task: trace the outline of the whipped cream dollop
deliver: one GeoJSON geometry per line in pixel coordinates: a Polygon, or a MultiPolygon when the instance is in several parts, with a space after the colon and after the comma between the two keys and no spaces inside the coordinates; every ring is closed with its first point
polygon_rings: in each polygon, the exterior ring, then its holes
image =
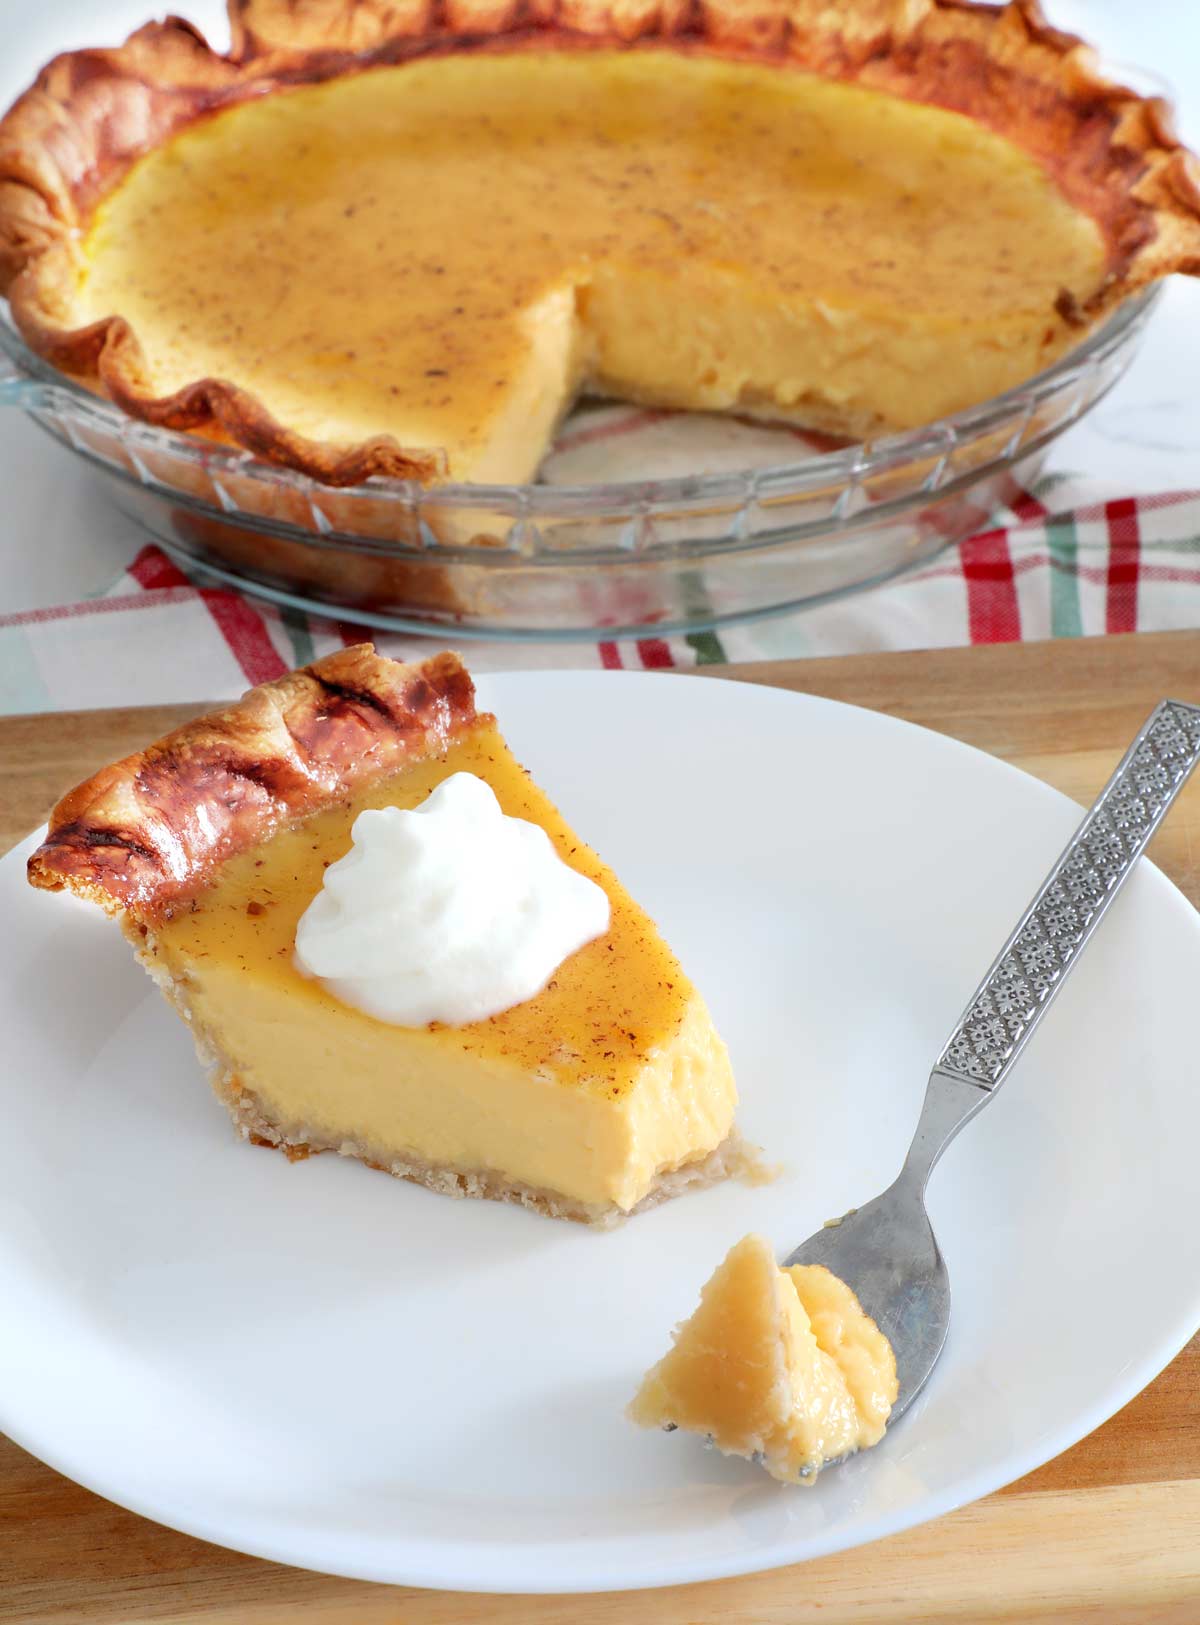
{"type": "Polygon", "coordinates": [[[353,823],[351,851],[326,870],[322,888],[298,921],[295,943],[296,964],[341,1000],[383,1020],[400,1025],[461,1025],[495,1015],[538,994],[566,958],[609,929],[610,905],[605,890],[564,863],[543,828],[503,812],[491,788],[474,774],[451,774],[417,809],[364,810],[353,823]]]}

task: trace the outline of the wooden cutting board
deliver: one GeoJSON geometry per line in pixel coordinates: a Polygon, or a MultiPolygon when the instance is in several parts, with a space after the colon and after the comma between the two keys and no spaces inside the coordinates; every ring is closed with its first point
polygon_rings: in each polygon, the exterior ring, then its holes
{"type": "MultiPolygon", "coordinates": [[[[229,1553],[140,1519],[80,1489],[0,1436],[0,1621],[132,1624],[136,1621],[238,1625],[344,1621],[359,1625],[611,1625],[635,1619],[641,1625],[782,1625],[812,1619],[824,1625],[964,1621],[1066,1625],[1200,1621],[1200,1338],[1134,1403],[1074,1449],[997,1495],[914,1531],[863,1549],[758,1576],[629,1596],[491,1598],[373,1586],[312,1574],[229,1553]]],[[[1090,802],[1148,709],[1166,694],[1200,703],[1200,632],[720,668],[713,675],[806,690],[911,719],[1015,762],[1084,803],[1090,802]]],[[[58,793],[105,761],[134,748],[189,713],[178,707],[0,719],[0,850],[39,823],[58,793]]],[[[1200,778],[1187,789],[1151,854],[1194,903],[1200,903],[1200,778]]],[[[1096,1305],[1096,1335],[1102,1338],[1106,1317],[1127,1313],[1127,1284],[1115,1283],[1112,1301],[1096,1305]]]]}

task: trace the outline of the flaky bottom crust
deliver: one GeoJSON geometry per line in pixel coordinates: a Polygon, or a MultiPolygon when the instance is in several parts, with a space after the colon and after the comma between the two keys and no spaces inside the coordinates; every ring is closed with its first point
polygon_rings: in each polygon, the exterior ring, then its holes
{"type": "Polygon", "coordinates": [[[432,1163],[412,1151],[401,1154],[358,1140],[334,1140],[310,1123],[276,1121],[255,1094],[242,1083],[236,1069],[194,1017],[186,993],[186,983],[171,974],[154,952],[154,936],[126,919],[122,924],[141,964],[187,1024],[214,1091],[227,1108],[241,1137],[255,1144],[282,1151],[290,1160],[301,1160],[317,1153],[332,1152],[362,1161],[370,1167],[454,1198],[486,1199],[520,1205],[552,1218],[566,1219],[606,1229],[692,1189],[698,1189],[736,1176],[761,1183],[765,1174],[757,1149],[745,1142],[735,1127],[716,1149],[678,1167],[661,1171],[645,1196],[629,1211],[612,1203],[588,1204],[551,1190],[527,1185],[488,1168],[469,1169],[432,1163]]]}

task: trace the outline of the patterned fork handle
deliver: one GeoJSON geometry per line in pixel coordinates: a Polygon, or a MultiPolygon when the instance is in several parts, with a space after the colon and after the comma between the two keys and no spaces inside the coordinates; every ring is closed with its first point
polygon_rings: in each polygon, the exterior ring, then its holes
{"type": "Polygon", "coordinates": [[[934,1072],[993,1091],[1000,1086],[1068,971],[1200,758],[1200,707],[1169,700],[1155,708],[990,968],[935,1063],[934,1072]]]}

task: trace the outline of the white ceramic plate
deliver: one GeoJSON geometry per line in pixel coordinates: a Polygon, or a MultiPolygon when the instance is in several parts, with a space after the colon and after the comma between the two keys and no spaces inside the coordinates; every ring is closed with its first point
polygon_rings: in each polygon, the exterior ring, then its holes
{"type": "Polygon", "coordinates": [[[604,1234],[488,1203],[456,1203],[329,1156],[294,1165],[237,1141],[202,1079],[187,1036],[97,910],[25,887],[22,850],[0,864],[0,1021],[6,1058],[0,1088],[0,1426],[69,1476],[150,1517],[241,1550],[347,1575],[437,1587],[553,1591],[649,1586],[756,1570],[871,1541],[982,1495],[1055,1455],[1123,1405],[1178,1351],[1200,1321],[1200,1229],[1194,1222],[1195,1148],[1200,1139],[1194,1013],[1200,966],[1198,916],[1149,864],[1136,873],[1011,1081],[936,1170],[930,1206],[956,1291],[949,1347],[924,1396],[880,1446],[806,1490],[788,1490],[689,1437],[635,1431],[621,1410],[727,1246],[753,1228],[783,1251],[891,1179],[908,1141],[931,1059],[967,996],[1079,816],[1047,787],[954,742],[865,711],[737,683],[582,673],[490,678],[480,686],[521,758],[654,913],[710,1001],[741,1080],[741,1124],[787,1171],[764,1189],[734,1184],[684,1198],[604,1234]]]}

